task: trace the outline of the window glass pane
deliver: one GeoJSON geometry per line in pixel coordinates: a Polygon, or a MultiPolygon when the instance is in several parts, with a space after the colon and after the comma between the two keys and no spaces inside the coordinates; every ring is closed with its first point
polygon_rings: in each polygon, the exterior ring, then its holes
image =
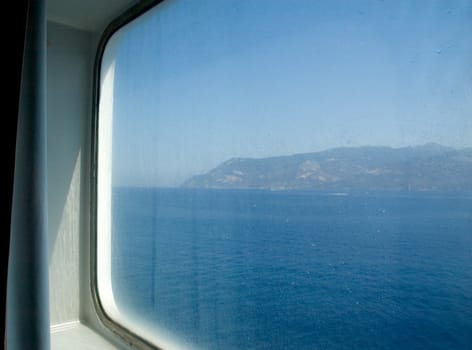
{"type": "Polygon", "coordinates": [[[193,1],[177,0],[164,2],[120,30],[109,43],[102,64],[99,130],[98,182],[98,280],[100,297],[108,314],[129,329],[162,345],[215,349],[406,349],[421,348],[468,349],[472,343],[472,96],[472,5],[462,1],[411,2],[407,1],[193,1]]]}

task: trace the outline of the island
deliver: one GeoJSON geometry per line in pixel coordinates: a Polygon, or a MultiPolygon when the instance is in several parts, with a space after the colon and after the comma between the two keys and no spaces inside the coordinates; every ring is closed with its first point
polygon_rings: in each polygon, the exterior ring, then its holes
{"type": "Polygon", "coordinates": [[[181,185],[185,188],[236,189],[296,190],[322,190],[338,192],[371,191],[472,191],[472,148],[457,149],[433,143],[423,145],[398,148],[374,146],[334,148],[318,152],[263,158],[235,158],[225,161],[209,172],[191,177],[181,185]]]}

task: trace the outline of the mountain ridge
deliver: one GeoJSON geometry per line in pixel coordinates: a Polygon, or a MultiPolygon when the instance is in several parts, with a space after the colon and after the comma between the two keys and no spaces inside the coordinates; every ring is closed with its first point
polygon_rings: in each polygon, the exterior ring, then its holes
{"type": "Polygon", "coordinates": [[[457,149],[433,143],[396,148],[385,146],[340,147],[328,149],[323,151],[262,158],[231,158],[204,174],[191,177],[181,185],[186,188],[243,189],[300,190],[358,191],[390,190],[395,191],[472,191],[472,148],[457,149]]]}

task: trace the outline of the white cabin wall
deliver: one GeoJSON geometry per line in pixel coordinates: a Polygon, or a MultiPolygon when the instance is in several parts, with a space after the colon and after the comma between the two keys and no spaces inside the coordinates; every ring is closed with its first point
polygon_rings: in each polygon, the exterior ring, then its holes
{"type": "Polygon", "coordinates": [[[51,344],[52,350],[75,349],[129,349],[125,343],[101,323],[96,312],[91,291],[90,268],[90,215],[92,119],[93,107],[93,69],[98,45],[103,29],[95,31],[88,31],[48,21],[47,80],[47,114],[48,206],[49,265],[51,344]]]}
{"type": "Polygon", "coordinates": [[[80,296],[83,288],[87,288],[89,284],[81,284],[81,273],[90,265],[84,263],[81,251],[87,246],[85,241],[89,234],[88,213],[90,154],[90,146],[92,82],[93,58],[91,33],[51,22],[48,23],[47,78],[47,114],[48,198],[49,212],[48,216],[50,292],[50,312],[51,326],[78,320],[80,316],[80,296]]]}

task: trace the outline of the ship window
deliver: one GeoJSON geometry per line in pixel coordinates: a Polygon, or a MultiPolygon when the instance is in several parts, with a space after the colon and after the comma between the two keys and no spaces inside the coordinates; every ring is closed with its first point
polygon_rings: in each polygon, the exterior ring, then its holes
{"type": "Polygon", "coordinates": [[[176,0],[163,2],[120,28],[110,37],[100,61],[97,142],[96,284],[101,307],[111,321],[149,343],[164,348],[243,349],[312,349],[469,348],[472,340],[472,7],[463,1],[434,2],[378,1],[206,1],[176,0]]]}

